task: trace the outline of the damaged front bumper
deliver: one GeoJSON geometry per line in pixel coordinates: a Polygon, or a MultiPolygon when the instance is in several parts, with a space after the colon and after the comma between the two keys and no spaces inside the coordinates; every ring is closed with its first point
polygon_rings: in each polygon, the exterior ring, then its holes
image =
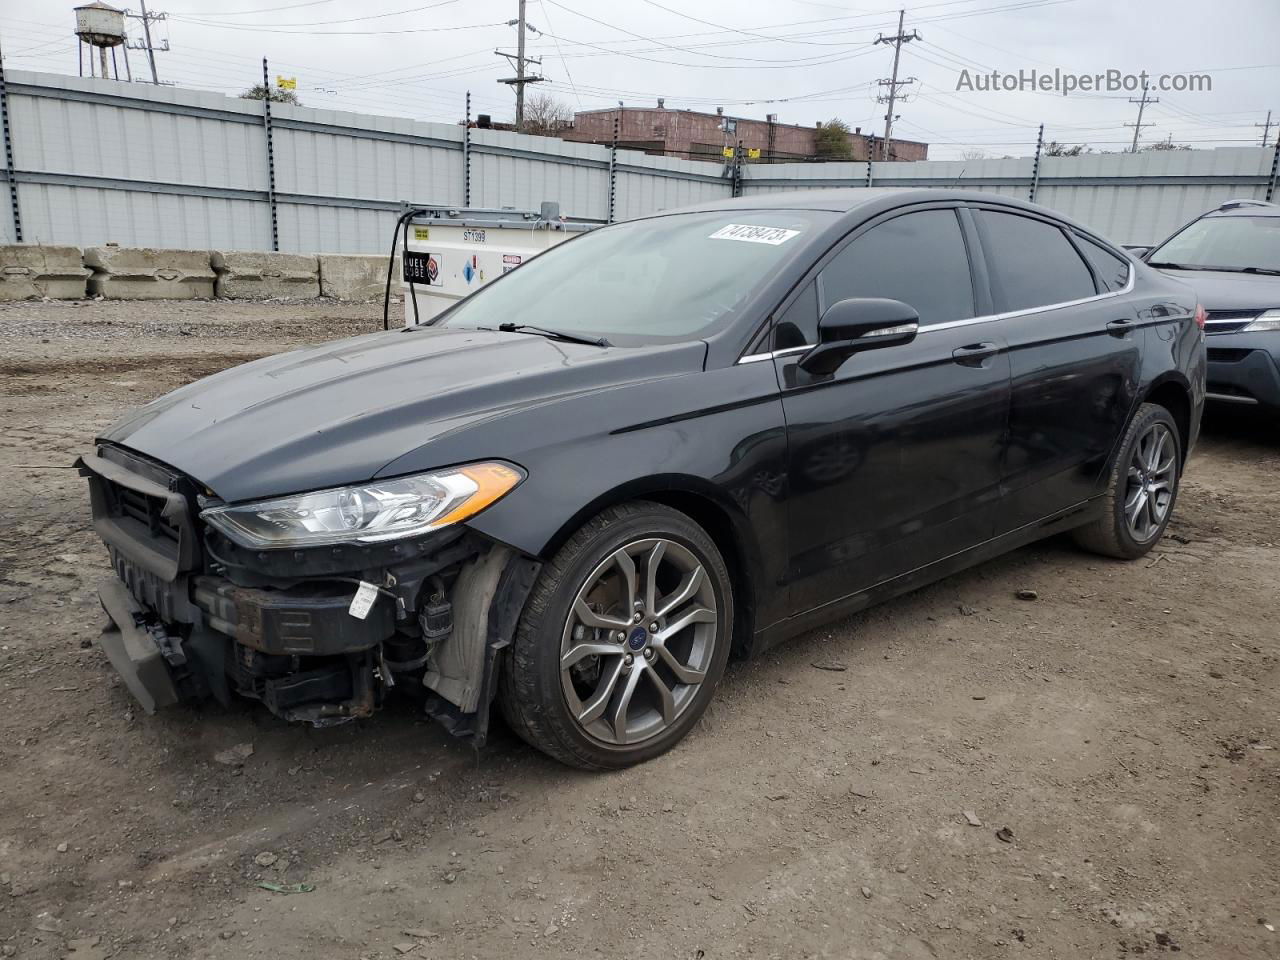
{"type": "Polygon", "coordinates": [[[428,712],[456,734],[484,740],[499,667],[498,652],[510,642],[539,563],[462,527],[448,527],[416,539],[376,545],[344,545],[303,550],[247,551],[199,522],[199,484],[164,465],[106,443],[77,464],[89,482],[95,530],[107,545],[115,575],[101,582],[98,595],[112,622],[101,644],[130,691],[147,711],[211,696],[225,703],[236,695],[258,700],[281,718],[324,725],[370,716],[395,688],[418,695],[428,712]],[[360,590],[376,592],[367,611],[351,603],[360,590]]]}

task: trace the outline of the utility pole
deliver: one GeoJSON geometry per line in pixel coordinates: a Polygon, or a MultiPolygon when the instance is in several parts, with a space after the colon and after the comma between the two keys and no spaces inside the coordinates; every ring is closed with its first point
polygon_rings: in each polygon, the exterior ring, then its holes
{"type": "Polygon", "coordinates": [[[159,48],[153,44],[149,25],[153,21],[162,21],[167,19],[167,12],[151,13],[147,11],[145,0],[140,0],[141,14],[134,14],[126,11],[126,16],[141,21],[145,39],[141,41],[126,42],[126,49],[132,48],[146,51],[148,56],[153,84],[159,84],[156,62],[154,54],[157,49],[166,52],[170,49],[168,40],[164,40],[159,48]]]}
{"type": "Polygon", "coordinates": [[[1262,136],[1262,141],[1261,145],[1265,148],[1268,144],[1269,136],[1272,123],[1272,111],[1268,110],[1265,124],[1254,124],[1254,126],[1263,128],[1264,132],[1262,136]]]}
{"type": "Polygon", "coordinates": [[[1159,98],[1152,98],[1148,97],[1149,85],[1144,82],[1141,99],[1129,98],[1128,102],[1139,104],[1139,109],[1136,122],[1131,124],[1126,123],[1125,126],[1134,127],[1134,136],[1130,153],[1137,153],[1140,133],[1143,126],[1153,126],[1154,122],[1143,123],[1143,115],[1146,104],[1159,103],[1159,98]]]}
{"type": "Polygon", "coordinates": [[[515,124],[517,132],[522,132],[524,124],[524,100],[525,84],[542,82],[546,79],[540,75],[528,75],[526,71],[527,64],[541,65],[541,58],[527,58],[525,54],[526,30],[538,31],[526,23],[526,0],[518,0],[518,19],[507,22],[509,26],[517,26],[518,33],[517,44],[517,53],[513,55],[495,50],[495,55],[501,56],[514,64],[516,75],[512,78],[503,78],[498,81],[515,87],[516,95],[516,107],[515,124]]]}
{"type": "MultiPolygon", "coordinates": [[[[910,41],[923,39],[914,28],[911,34],[904,34],[904,24],[905,10],[900,10],[898,30],[893,37],[878,36],[874,44],[891,43],[895,47],[891,80],[881,79],[877,82],[883,87],[888,87],[888,94],[877,96],[877,102],[887,103],[887,112],[885,116],[885,131],[882,143],[882,160],[889,160],[893,122],[896,118],[894,114],[895,103],[899,98],[898,88],[916,82],[914,76],[899,82],[898,75],[901,45],[910,41]]],[[[900,98],[905,100],[905,94],[900,98]]]]}

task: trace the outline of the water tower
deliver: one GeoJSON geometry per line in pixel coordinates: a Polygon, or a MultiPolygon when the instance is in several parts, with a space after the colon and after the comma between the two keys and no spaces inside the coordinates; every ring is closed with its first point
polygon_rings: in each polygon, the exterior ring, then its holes
{"type": "MultiPolygon", "coordinates": [[[[96,73],[92,48],[89,52],[90,75],[108,78],[108,48],[111,53],[111,71],[119,81],[115,52],[117,46],[123,47],[126,39],[125,26],[125,12],[100,1],[96,1],[75,8],[76,22],[76,33],[80,43],[80,73],[83,77],[84,53],[85,46],[98,49],[100,70],[96,73]]],[[[125,56],[127,74],[130,73],[126,51],[125,56]]]]}

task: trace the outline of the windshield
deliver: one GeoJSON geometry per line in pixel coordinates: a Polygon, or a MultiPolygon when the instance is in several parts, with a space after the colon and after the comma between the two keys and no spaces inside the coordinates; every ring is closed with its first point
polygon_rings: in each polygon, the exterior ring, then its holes
{"type": "Polygon", "coordinates": [[[1268,271],[1280,270],[1280,216],[1230,216],[1226,217],[1207,217],[1194,222],[1147,256],[1148,263],[1237,271],[1249,269],[1268,271]]]}
{"type": "Polygon", "coordinates": [[[776,268],[799,250],[815,227],[815,212],[738,210],[675,215],[621,223],[586,233],[546,252],[459,303],[439,323],[447,327],[496,328],[501,322],[537,326],[557,331],[603,337],[616,344],[634,336],[645,342],[697,338],[728,321],[732,314],[747,305],[776,268]]]}

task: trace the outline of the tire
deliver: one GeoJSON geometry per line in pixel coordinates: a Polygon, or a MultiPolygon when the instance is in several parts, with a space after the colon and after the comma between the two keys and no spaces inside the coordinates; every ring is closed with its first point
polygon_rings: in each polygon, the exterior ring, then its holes
{"type": "Polygon", "coordinates": [[[542,569],[534,585],[502,667],[498,701],[509,726],[528,743],[565,764],[586,769],[617,769],[639,763],[665,752],[686,735],[705,710],[725,669],[733,634],[733,593],[728,568],[710,536],[687,515],[657,503],[638,501],[605,509],[579,529],[542,569]],[[653,596],[649,597],[649,569],[655,569],[653,596]]]}
{"type": "Polygon", "coordinates": [[[1182,464],[1181,440],[1176,423],[1166,407],[1144,402],[1129,425],[1109,477],[1102,516],[1073,532],[1076,542],[1086,549],[1110,557],[1131,560],[1144,556],[1162,537],[1173,511],[1180,483],[1182,464]],[[1159,463],[1152,464],[1150,455],[1157,437],[1165,438],[1158,450],[1159,463]],[[1133,517],[1135,504],[1138,508],[1136,523],[1133,517]]]}

